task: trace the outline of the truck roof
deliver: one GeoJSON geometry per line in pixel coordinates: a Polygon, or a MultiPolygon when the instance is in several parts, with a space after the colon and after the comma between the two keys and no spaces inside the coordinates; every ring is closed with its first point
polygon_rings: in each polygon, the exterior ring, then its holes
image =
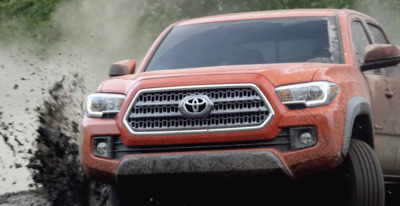
{"type": "Polygon", "coordinates": [[[326,17],[333,16],[340,13],[345,15],[347,14],[356,13],[367,17],[366,15],[353,10],[345,9],[295,9],[291,10],[280,10],[262,11],[239,13],[226,14],[220,15],[203,17],[192,19],[184,20],[177,22],[175,26],[179,26],[196,24],[207,23],[228,21],[249,20],[255,19],[274,18],[279,18],[302,17],[322,17],[322,16],[326,17]]]}

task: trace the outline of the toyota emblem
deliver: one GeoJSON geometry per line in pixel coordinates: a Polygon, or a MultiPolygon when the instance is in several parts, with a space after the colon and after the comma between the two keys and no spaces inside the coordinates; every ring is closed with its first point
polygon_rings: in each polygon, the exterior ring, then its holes
{"type": "Polygon", "coordinates": [[[191,118],[202,118],[207,116],[210,114],[214,107],[213,103],[208,96],[204,95],[192,95],[186,97],[180,102],[179,106],[179,110],[184,117],[191,118]]]}

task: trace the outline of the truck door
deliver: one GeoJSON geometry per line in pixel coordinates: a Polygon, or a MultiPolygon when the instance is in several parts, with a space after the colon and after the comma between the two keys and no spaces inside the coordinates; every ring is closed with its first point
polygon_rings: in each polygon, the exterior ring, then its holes
{"type": "MultiPolygon", "coordinates": [[[[390,175],[399,174],[400,170],[400,114],[400,67],[398,65],[393,67],[383,68],[381,69],[386,79],[386,87],[384,92],[383,90],[384,100],[376,102],[379,104],[385,102],[384,104],[385,108],[376,108],[379,110],[374,109],[374,115],[381,112],[385,114],[385,116],[380,115],[379,117],[382,124],[382,128],[375,128],[375,148],[377,155],[380,160],[385,175],[390,175]]],[[[367,27],[374,43],[375,44],[390,44],[380,27],[371,23],[366,23],[367,27]]]]}
{"type": "MultiPolygon", "coordinates": [[[[385,119],[387,115],[385,111],[386,111],[389,106],[389,102],[385,94],[388,84],[387,78],[384,74],[382,69],[377,69],[375,70],[367,71],[363,72],[365,78],[370,88],[371,101],[373,114],[373,125],[378,136],[379,136],[388,132],[387,122],[385,119]]],[[[352,20],[351,24],[353,44],[354,50],[358,65],[361,66],[364,62],[364,49],[366,45],[372,44],[372,39],[368,35],[365,26],[361,20],[352,20]]]]}

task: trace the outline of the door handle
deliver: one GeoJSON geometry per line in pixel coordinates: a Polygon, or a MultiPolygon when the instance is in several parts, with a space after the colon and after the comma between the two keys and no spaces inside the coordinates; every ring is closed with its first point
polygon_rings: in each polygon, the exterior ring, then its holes
{"type": "Polygon", "coordinates": [[[388,90],[385,91],[385,96],[388,98],[392,98],[394,94],[392,91],[388,90]]]}

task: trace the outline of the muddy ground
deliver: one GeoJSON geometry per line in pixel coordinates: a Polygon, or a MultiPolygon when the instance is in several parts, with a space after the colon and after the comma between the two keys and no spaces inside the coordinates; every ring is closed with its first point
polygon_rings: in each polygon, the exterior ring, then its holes
{"type": "MultiPolygon", "coordinates": [[[[33,190],[20,192],[16,193],[10,193],[0,196],[0,206],[50,206],[52,205],[46,197],[45,193],[42,189],[33,190]]],[[[390,184],[387,188],[386,202],[386,206],[398,206],[400,202],[400,185],[395,186],[390,184]]],[[[263,201],[259,201],[258,204],[254,204],[254,198],[252,194],[246,194],[245,190],[239,201],[243,202],[247,202],[251,204],[244,203],[239,205],[249,206],[252,205],[271,205],[271,202],[269,202],[264,199],[263,201]]],[[[203,204],[206,205],[215,205],[215,203],[219,203],[219,205],[236,205],[235,202],[224,200],[223,198],[219,198],[209,202],[211,204],[203,204]],[[232,204],[228,204],[229,201],[232,204]]],[[[297,202],[294,199],[290,202],[292,203],[282,204],[276,201],[274,205],[279,205],[296,206],[303,205],[301,201],[297,202]]],[[[207,199],[211,197],[204,197],[203,201],[207,199]]],[[[179,205],[186,205],[184,204],[176,204],[179,205]]],[[[62,203],[57,205],[63,205],[62,203]]],[[[320,205],[325,205],[324,203],[320,205]]],[[[304,204],[307,205],[311,204],[304,204]]]]}
{"type": "Polygon", "coordinates": [[[15,193],[8,193],[1,196],[0,197],[0,206],[51,206],[51,204],[46,198],[42,190],[32,190],[30,191],[26,191],[15,193]]]}

